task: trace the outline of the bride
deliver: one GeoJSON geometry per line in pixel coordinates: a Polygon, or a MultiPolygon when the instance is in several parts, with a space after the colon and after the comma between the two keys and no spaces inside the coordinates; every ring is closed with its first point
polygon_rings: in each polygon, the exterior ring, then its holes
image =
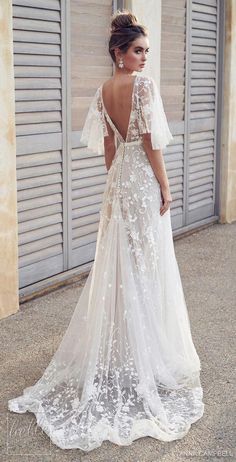
{"type": "Polygon", "coordinates": [[[153,79],[140,75],[147,57],[149,47],[147,31],[128,10],[122,10],[112,16],[109,51],[116,66],[114,76],[98,88],[92,100],[83,129],[81,140],[94,152],[105,157],[105,163],[108,171],[101,209],[95,258],[70,322],[58,348],[40,379],[33,385],[26,388],[21,395],[8,401],[9,410],[17,413],[32,412],[36,417],[38,426],[42,428],[54,444],[63,449],[79,448],[88,452],[100,446],[105,439],[119,445],[128,445],[138,438],[148,436],[164,441],[170,441],[182,438],[187,434],[192,424],[202,417],[204,411],[203,394],[200,379],[200,361],[192,340],[189,319],[173,243],[170,213],[171,194],[162,154],[162,150],[173,138],[169,130],[158,89],[153,79]]]}

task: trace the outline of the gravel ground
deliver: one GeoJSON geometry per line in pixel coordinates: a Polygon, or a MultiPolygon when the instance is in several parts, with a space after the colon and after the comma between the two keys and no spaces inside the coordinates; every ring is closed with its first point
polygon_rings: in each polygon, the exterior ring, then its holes
{"type": "Polygon", "coordinates": [[[55,446],[35,423],[34,414],[17,414],[7,411],[7,400],[19,395],[25,387],[32,385],[42,374],[58,345],[71,317],[80,294],[83,283],[76,283],[20,305],[19,312],[0,321],[1,331],[1,397],[0,410],[1,414],[0,461],[29,462],[160,462],[236,461],[235,437],[235,348],[236,268],[236,223],[231,224],[216,224],[175,241],[175,249],[180,271],[191,324],[193,340],[200,358],[202,367],[201,376],[204,396],[205,412],[202,418],[192,426],[189,432],[183,439],[172,442],[162,442],[149,437],[138,439],[129,446],[121,447],[106,441],[101,447],[88,453],[79,450],[62,450],[55,446]]]}

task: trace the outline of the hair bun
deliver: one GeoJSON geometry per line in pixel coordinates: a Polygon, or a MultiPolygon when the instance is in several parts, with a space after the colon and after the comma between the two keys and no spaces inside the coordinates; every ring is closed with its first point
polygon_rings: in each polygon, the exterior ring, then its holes
{"type": "Polygon", "coordinates": [[[148,30],[146,27],[139,23],[137,17],[130,11],[126,9],[121,10],[117,10],[111,17],[110,26],[109,51],[110,55],[114,63],[117,65],[116,49],[118,49],[121,53],[125,54],[133,42],[137,39],[143,36],[148,38],[148,30]]]}
{"type": "Polygon", "coordinates": [[[136,26],[138,25],[138,21],[135,15],[129,11],[127,10],[121,10],[123,11],[117,10],[112,17],[111,26],[111,33],[117,32],[125,28],[136,26]]]}

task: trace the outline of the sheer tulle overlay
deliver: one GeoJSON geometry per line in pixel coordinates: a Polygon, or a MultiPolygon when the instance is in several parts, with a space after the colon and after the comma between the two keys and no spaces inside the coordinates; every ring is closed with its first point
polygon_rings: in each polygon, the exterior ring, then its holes
{"type": "Polygon", "coordinates": [[[42,376],[34,385],[25,389],[22,395],[7,402],[9,410],[19,413],[29,411],[35,414],[38,424],[48,435],[54,444],[63,449],[80,448],[86,452],[100,446],[105,439],[120,445],[129,445],[137,438],[148,436],[164,441],[171,441],[184,437],[192,424],[202,416],[204,411],[203,394],[200,379],[200,361],[193,343],[187,309],[177,262],[175,257],[169,209],[162,217],[160,213],[161,194],[159,185],[142,145],[141,133],[151,133],[152,145],[154,149],[164,148],[172,139],[166,120],[160,95],[153,79],[142,76],[135,76],[130,118],[126,141],[122,138],[106,111],[102,99],[102,86],[98,89],[91,103],[82,134],[82,140],[99,155],[104,155],[103,137],[107,135],[107,122],[115,132],[118,147],[108,173],[101,208],[95,258],[70,322],[59,346],[42,376]]]}

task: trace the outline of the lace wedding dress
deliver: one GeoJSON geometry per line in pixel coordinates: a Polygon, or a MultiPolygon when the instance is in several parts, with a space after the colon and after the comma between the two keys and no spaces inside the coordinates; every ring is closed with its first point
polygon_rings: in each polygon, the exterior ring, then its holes
{"type": "Polygon", "coordinates": [[[107,176],[101,209],[95,257],[93,264],[70,322],[59,346],[42,376],[34,385],[25,389],[22,395],[8,401],[8,410],[20,413],[29,411],[35,414],[38,424],[46,433],[54,444],[63,449],[80,448],[85,451],[89,451],[101,445],[105,439],[120,445],[128,445],[138,438],[148,436],[164,441],[171,441],[185,437],[192,423],[200,419],[204,412],[203,395],[200,379],[200,362],[192,340],[190,324],[174,249],[170,215],[170,208],[162,217],[160,213],[161,197],[160,187],[142,145],[142,133],[151,133],[152,149],[164,148],[172,139],[157,86],[152,78],[135,75],[132,95],[132,105],[127,136],[124,140],[107,113],[102,97],[102,85],[98,88],[90,106],[83,130],[81,140],[98,155],[104,155],[104,136],[108,135],[107,122],[115,133],[116,152],[107,176]]]}

